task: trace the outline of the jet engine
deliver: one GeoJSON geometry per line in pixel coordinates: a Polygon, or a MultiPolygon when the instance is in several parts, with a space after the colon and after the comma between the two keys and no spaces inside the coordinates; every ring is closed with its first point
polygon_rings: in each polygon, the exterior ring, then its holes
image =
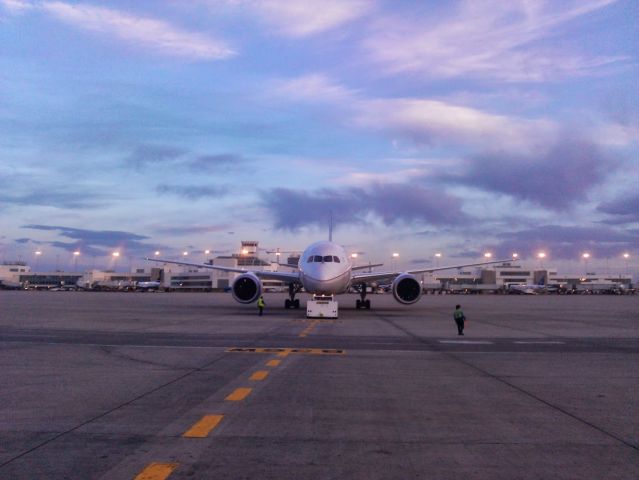
{"type": "Polygon", "coordinates": [[[392,292],[394,297],[398,302],[406,305],[415,303],[420,299],[423,292],[420,282],[412,275],[405,273],[395,278],[392,284],[392,292]]]}
{"type": "Polygon", "coordinates": [[[240,303],[247,304],[256,301],[262,293],[262,285],[257,276],[252,273],[245,273],[238,276],[232,284],[232,295],[234,299],[240,303]]]}

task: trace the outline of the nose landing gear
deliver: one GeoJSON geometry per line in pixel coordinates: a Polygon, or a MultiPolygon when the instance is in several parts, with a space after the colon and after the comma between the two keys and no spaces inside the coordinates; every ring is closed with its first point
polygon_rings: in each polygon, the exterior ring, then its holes
{"type": "Polygon", "coordinates": [[[288,309],[292,308],[296,309],[300,309],[300,300],[295,298],[296,294],[300,292],[301,288],[299,284],[294,282],[289,284],[289,298],[285,300],[285,308],[288,309]]]}
{"type": "Polygon", "coordinates": [[[359,285],[359,292],[361,299],[357,299],[356,302],[356,309],[365,309],[370,310],[371,306],[370,300],[366,299],[366,285],[367,284],[363,283],[359,285]]]}

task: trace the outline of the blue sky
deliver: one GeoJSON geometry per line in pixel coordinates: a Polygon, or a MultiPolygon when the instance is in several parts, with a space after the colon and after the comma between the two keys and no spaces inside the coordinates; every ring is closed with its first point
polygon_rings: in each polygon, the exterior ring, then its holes
{"type": "Polygon", "coordinates": [[[452,263],[480,258],[485,250],[508,257],[514,250],[532,261],[541,249],[549,254],[547,262],[576,272],[583,252],[591,253],[591,266],[623,269],[622,253],[629,252],[634,265],[639,254],[639,66],[639,6],[633,0],[516,1],[240,0],[74,2],[70,1],[0,0],[0,256],[33,260],[33,251],[42,250],[42,264],[67,264],[78,249],[84,264],[106,265],[114,249],[133,259],[160,250],[170,258],[188,249],[194,256],[206,249],[227,253],[236,250],[241,239],[259,239],[263,248],[295,250],[326,236],[329,210],[335,212],[335,238],[370,262],[385,261],[399,251],[402,265],[428,264],[439,251],[452,263]]]}

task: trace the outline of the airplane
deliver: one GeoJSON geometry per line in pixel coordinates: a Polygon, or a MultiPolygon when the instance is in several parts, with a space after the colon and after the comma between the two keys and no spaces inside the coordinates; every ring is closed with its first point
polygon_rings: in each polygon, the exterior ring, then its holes
{"type": "Polygon", "coordinates": [[[420,282],[414,275],[430,272],[467,267],[512,262],[513,258],[476,263],[402,271],[374,272],[359,272],[370,268],[369,265],[355,266],[351,263],[350,257],[342,246],[332,241],[332,234],[327,241],[319,241],[312,244],[305,249],[297,265],[285,265],[292,268],[291,272],[276,272],[239,268],[148,258],[146,260],[163,263],[196,267],[240,274],[234,279],[231,289],[232,297],[241,304],[248,304],[254,302],[259,298],[263,290],[261,279],[279,280],[289,285],[289,297],[285,301],[285,308],[300,308],[300,303],[296,296],[302,289],[316,297],[330,297],[347,292],[351,286],[358,286],[360,297],[356,302],[356,309],[371,309],[370,299],[366,299],[367,290],[366,286],[380,281],[391,282],[391,290],[395,300],[401,304],[408,305],[416,303],[421,297],[423,290],[420,282]]]}
{"type": "Polygon", "coordinates": [[[537,284],[533,284],[529,285],[525,284],[512,284],[508,286],[509,292],[519,294],[534,295],[542,293],[556,293],[563,287],[559,284],[548,284],[544,275],[537,284]]]}
{"type": "Polygon", "coordinates": [[[155,290],[159,289],[160,285],[160,281],[138,281],[135,285],[136,289],[141,290],[155,290]]]}

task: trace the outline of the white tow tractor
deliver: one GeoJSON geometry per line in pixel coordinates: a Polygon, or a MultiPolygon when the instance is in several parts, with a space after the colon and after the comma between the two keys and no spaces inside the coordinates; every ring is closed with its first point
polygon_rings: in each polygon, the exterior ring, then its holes
{"type": "Polygon", "coordinates": [[[312,299],[307,301],[307,318],[338,318],[338,302],[334,300],[332,295],[328,296],[314,295],[312,299]]]}

